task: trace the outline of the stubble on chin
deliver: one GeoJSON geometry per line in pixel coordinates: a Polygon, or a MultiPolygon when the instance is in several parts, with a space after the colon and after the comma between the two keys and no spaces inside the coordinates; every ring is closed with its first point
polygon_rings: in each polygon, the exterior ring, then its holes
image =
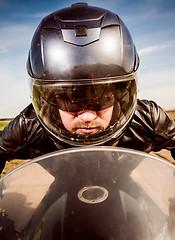
{"type": "Polygon", "coordinates": [[[102,127],[102,124],[97,122],[92,122],[88,123],[75,123],[71,131],[73,133],[85,135],[93,134],[103,131],[105,129],[103,125],[102,127]]]}

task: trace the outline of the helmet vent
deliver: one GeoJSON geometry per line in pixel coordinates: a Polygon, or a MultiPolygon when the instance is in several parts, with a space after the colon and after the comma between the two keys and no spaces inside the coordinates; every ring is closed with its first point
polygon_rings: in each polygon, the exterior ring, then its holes
{"type": "Polygon", "coordinates": [[[75,33],[76,37],[88,36],[87,35],[87,26],[85,25],[79,25],[75,26],[75,33]]]}

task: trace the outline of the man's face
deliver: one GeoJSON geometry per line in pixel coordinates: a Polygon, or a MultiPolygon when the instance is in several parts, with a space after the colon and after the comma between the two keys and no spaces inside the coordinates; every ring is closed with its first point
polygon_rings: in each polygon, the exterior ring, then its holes
{"type": "Polygon", "coordinates": [[[61,110],[59,110],[60,115],[64,126],[67,130],[73,133],[80,134],[92,134],[97,133],[104,130],[108,127],[111,120],[113,110],[113,106],[109,107],[109,108],[99,111],[86,110],[77,112],[68,112],[61,110]]]}

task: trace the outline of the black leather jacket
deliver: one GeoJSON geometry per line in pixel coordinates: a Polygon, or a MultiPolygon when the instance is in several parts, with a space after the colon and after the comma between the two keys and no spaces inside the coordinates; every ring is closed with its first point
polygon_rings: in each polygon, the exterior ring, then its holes
{"type": "MultiPolygon", "coordinates": [[[[154,102],[145,100],[138,100],[136,110],[133,118],[131,122],[124,135],[120,139],[119,141],[113,140],[108,142],[106,145],[112,145],[134,149],[143,151],[148,152],[154,151],[158,151],[162,149],[166,149],[170,150],[174,159],[175,159],[175,121],[170,117],[158,106],[154,102]]],[[[4,167],[6,160],[17,159],[30,159],[59,149],[68,147],[63,142],[55,143],[48,135],[42,127],[38,120],[33,108],[32,104],[30,104],[12,121],[8,125],[0,134],[0,173],[4,167]]]]}

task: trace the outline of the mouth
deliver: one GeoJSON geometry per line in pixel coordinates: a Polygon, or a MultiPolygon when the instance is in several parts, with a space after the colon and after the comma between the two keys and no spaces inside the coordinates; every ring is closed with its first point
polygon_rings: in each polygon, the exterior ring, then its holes
{"type": "Polygon", "coordinates": [[[77,133],[75,134],[90,134],[95,133],[99,131],[98,128],[77,128],[75,132],[77,133]]]}

